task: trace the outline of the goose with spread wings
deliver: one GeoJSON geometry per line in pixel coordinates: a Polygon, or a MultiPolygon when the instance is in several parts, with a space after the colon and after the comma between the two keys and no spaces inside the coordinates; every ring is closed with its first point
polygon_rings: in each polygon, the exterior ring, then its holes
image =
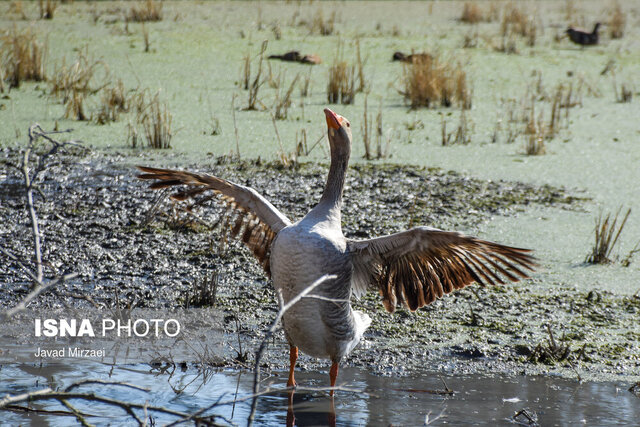
{"type": "Polygon", "coordinates": [[[424,226],[381,237],[363,240],[345,238],[341,225],[341,210],[343,191],[351,148],[351,126],[349,120],[325,108],[331,159],[327,181],[319,203],[301,219],[293,223],[254,189],[206,174],[145,167],[139,167],[143,173],[138,178],[156,181],[149,186],[154,190],[184,184],[188,188],[173,196],[178,199],[193,197],[206,191],[217,193],[231,215],[231,234],[240,238],[254,254],[286,304],[323,276],[328,275],[332,278],[323,282],[287,310],[283,316],[283,328],[290,347],[290,367],[287,386],[295,386],[294,371],[299,349],[307,355],[331,360],[330,378],[331,386],[335,386],[340,361],[356,346],[371,321],[369,315],[351,308],[351,296],[359,297],[370,290],[379,291],[386,311],[393,312],[401,304],[412,311],[429,304],[446,294],[476,282],[482,286],[500,284],[527,278],[537,265],[530,250],[507,246],[465,235],[424,226]]]}

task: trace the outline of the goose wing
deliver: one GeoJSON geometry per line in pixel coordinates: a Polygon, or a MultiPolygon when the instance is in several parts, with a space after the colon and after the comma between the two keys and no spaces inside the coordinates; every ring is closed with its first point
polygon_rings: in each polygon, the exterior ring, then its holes
{"type": "Polygon", "coordinates": [[[292,223],[290,220],[255,190],[211,175],[206,174],[138,166],[143,173],[137,177],[144,180],[156,180],[150,185],[150,189],[159,189],[171,187],[178,185],[186,185],[192,187],[176,194],[171,197],[180,201],[210,190],[219,195],[219,199],[226,205],[227,213],[230,217],[231,233],[233,237],[240,236],[242,241],[249,247],[263,267],[266,273],[270,275],[269,259],[272,242],[279,231],[292,223]]]}
{"type": "Polygon", "coordinates": [[[536,264],[530,250],[511,247],[454,232],[448,232],[429,227],[418,227],[410,230],[368,240],[348,240],[347,247],[351,257],[353,268],[352,282],[355,295],[362,295],[369,287],[378,289],[382,297],[385,308],[390,312],[394,312],[397,304],[404,304],[412,311],[429,304],[446,294],[475,282],[481,285],[505,284],[505,280],[514,282],[530,276],[527,271],[533,271],[536,264]]]}

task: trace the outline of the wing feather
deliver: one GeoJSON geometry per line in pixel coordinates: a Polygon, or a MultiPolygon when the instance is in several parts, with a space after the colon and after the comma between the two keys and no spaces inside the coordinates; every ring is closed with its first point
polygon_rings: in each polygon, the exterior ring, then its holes
{"type": "MultiPolygon", "coordinates": [[[[137,166],[143,173],[137,177],[144,180],[156,180],[148,187],[155,190],[182,185],[190,186],[185,190],[180,191],[171,197],[176,200],[184,200],[193,198],[209,190],[218,195],[218,199],[224,204],[226,209],[223,215],[222,223],[229,227],[232,237],[240,236],[241,240],[250,248],[269,276],[270,268],[269,261],[271,245],[280,230],[291,224],[290,220],[279,211],[261,195],[252,188],[240,185],[211,175],[191,172],[137,166]]],[[[200,202],[209,198],[201,198],[200,202]]]]}
{"type": "Polygon", "coordinates": [[[407,231],[373,239],[348,241],[348,249],[354,269],[352,282],[354,293],[361,296],[369,287],[378,289],[382,297],[385,308],[392,313],[398,305],[403,304],[412,311],[429,304],[447,294],[476,282],[482,286],[504,284],[508,281],[515,282],[530,276],[526,270],[533,271],[537,265],[530,250],[503,245],[454,232],[448,232],[428,227],[418,227],[407,231]]]}

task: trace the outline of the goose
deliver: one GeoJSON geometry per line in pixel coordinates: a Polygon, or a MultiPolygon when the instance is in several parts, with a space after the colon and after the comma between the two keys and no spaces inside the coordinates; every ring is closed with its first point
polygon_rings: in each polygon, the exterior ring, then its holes
{"type": "Polygon", "coordinates": [[[330,383],[334,388],[340,363],[360,341],[372,319],[366,314],[351,307],[351,296],[360,297],[370,290],[379,292],[386,311],[393,313],[398,305],[406,306],[412,312],[454,291],[476,282],[483,286],[515,282],[528,277],[537,264],[529,249],[515,248],[454,232],[423,226],[380,237],[361,240],[344,237],[341,226],[341,210],[344,184],[351,150],[351,123],[326,107],[325,112],[330,150],[330,168],[320,201],[303,218],[293,223],[282,213],[254,189],[207,174],[138,166],[143,173],[138,178],[154,181],[150,189],[160,189],[182,184],[189,187],[173,196],[180,201],[211,189],[232,215],[231,235],[239,237],[253,252],[285,304],[295,298],[321,277],[332,276],[312,290],[313,297],[300,299],[283,314],[282,324],[289,347],[290,366],[287,387],[295,387],[294,369],[300,350],[307,355],[331,360],[330,383]]]}
{"type": "Polygon", "coordinates": [[[280,55],[270,55],[267,59],[278,59],[284,61],[293,62],[297,62],[301,63],[314,65],[322,63],[322,59],[318,55],[312,54],[302,56],[299,51],[290,51],[280,55]]]}
{"type": "Polygon", "coordinates": [[[592,32],[591,33],[581,30],[570,27],[566,30],[566,33],[569,37],[572,42],[584,46],[593,45],[597,45],[599,40],[598,31],[601,24],[600,23],[596,23],[592,32]]]}
{"type": "Polygon", "coordinates": [[[429,61],[433,59],[432,55],[425,53],[414,53],[407,55],[399,51],[395,51],[392,57],[392,61],[399,61],[409,63],[413,63],[417,61],[429,61]]]}

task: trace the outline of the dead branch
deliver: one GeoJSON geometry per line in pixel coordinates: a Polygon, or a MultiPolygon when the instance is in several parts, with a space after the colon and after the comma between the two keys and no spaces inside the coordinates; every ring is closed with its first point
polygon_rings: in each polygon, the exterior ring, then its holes
{"type": "Polygon", "coordinates": [[[50,280],[45,280],[43,271],[41,233],[34,202],[33,191],[40,191],[36,185],[39,175],[48,168],[48,159],[67,146],[81,146],[77,141],[58,141],[49,135],[72,132],[69,130],[48,132],[43,130],[40,125],[36,123],[30,127],[28,132],[29,140],[19,168],[23,176],[26,200],[32,228],[35,264],[35,272],[28,268],[26,263],[4,248],[0,247],[0,252],[18,264],[32,280],[33,284],[31,292],[21,300],[19,304],[11,309],[0,313],[0,319],[6,319],[25,309],[28,304],[45,291],[58,284],[77,277],[77,273],[70,273],[55,277],[50,280]],[[51,144],[50,149],[42,154],[35,153],[37,143],[41,138],[51,144]],[[31,166],[32,155],[35,156],[35,165],[31,166]]]}

